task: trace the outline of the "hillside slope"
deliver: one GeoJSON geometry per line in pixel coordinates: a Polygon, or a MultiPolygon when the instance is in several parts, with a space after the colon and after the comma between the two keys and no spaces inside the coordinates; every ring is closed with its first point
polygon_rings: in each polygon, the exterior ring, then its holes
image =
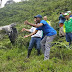
{"type": "Polygon", "coordinates": [[[25,39],[24,40],[23,36],[30,33],[25,32],[21,32],[21,30],[23,27],[28,28],[30,28],[30,26],[25,25],[22,23],[26,20],[31,21],[29,22],[33,22],[33,17],[38,14],[41,14],[42,16],[46,15],[48,16],[48,20],[51,20],[52,26],[58,31],[56,27],[57,27],[58,23],[59,12],[65,12],[67,10],[71,10],[72,12],[72,0],[30,0],[29,2],[17,3],[14,5],[15,4],[9,5],[7,6],[2,9],[0,9],[0,26],[2,26],[15,22],[17,22],[17,26],[16,27],[18,31],[18,37],[16,41],[16,44],[13,46],[10,42],[8,38],[8,36],[4,36],[4,38],[2,39],[0,39],[0,72],[72,72],[72,49],[66,45],[68,45],[68,44],[65,39],[65,37],[61,38],[58,35],[56,38],[53,43],[54,44],[51,48],[50,55],[50,59],[46,61],[43,60],[44,56],[42,53],[41,56],[37,56],[37,52],[34,48],[32,51],[31,55],[29,59],[25,57],[27,57],[27,51],[30,39],[31,39],[30,37],[25,39]]]}

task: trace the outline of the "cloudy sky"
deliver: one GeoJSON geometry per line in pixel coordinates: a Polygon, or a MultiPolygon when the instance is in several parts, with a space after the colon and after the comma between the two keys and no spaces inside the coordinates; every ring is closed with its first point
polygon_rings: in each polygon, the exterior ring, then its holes
{"type": "MultiPolygon", "coordinates": [[[[4,4],[9,0],[2,0],[2,7],[4,7],[4,4]]],[[[13,0],[16,2],[20,2],[22,0],[13,0]]]]}

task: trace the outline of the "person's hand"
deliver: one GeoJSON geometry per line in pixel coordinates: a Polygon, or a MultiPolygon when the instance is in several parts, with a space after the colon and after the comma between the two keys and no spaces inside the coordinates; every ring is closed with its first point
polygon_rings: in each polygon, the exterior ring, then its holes
{"type": "Polygon", "coordinates": [[[27,35],[25,36],[23,37],[26,38],[29,36],[27,35]]]}
{"type": "Polygon", "coordinates": [[[26,20],[25,22],[24,20],[24,24],[27,24],[30,23],[26,20]]]}
{"type": "Polygon", "coordinates": [[[24,27],[21,31],[21,32],[25,31],[25,29],[24,27]]]}
{"type": "Polygon", "coordinates": [[[21,32],[25,31],[25,29],[24,27],[21,31],[21,32]]]}

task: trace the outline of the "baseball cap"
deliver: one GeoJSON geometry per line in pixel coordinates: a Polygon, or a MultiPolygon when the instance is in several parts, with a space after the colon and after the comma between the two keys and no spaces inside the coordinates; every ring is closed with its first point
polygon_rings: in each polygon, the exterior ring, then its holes
{"type": "Polygon", "coordinates": [[[67,11],[67,13],[71,13],[71,11],[67,11]]]}
{"type": "Polygon", "coordinates": [[[34,18],[42,18],[42,16],[38,14],[39,15],[34,16],[34,18]]]}
{"type": "Polygon", "coordinates": [[[64,16],[69,15],[68,13],[65,13],[63,14],[64,16]]]}

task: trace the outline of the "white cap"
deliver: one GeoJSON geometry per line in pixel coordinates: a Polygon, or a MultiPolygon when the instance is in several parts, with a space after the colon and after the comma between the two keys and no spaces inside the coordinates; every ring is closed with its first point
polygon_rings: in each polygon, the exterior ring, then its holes
{"type": "Polygon", "coordinates": [[[65,13],[63,14],[64,16],[69,15],[68,13],[65,13]]]}
{"type": "Polygon", "coordinates": [[[67,13],[71,13],[71,11],[67,11],[67,13]]]}

